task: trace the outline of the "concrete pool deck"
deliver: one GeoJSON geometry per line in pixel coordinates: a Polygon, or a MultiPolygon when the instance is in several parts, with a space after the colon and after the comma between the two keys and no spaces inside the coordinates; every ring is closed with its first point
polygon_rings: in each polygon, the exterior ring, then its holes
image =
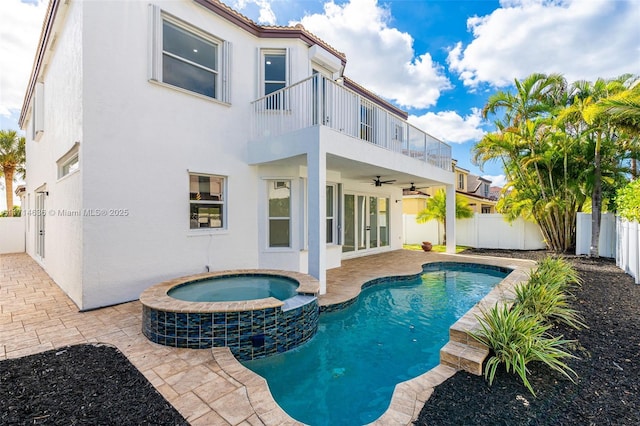
{"type": "MultiPolygon", "coordinates": [[[[167,347],[152,343],[143,336],[141,329],[142,304],[136,301],[86,312],[79,312],[76,306],[33,259],[22,253],[0,255],[0,360],[19,357],[69,345],[96,342],[108,343],[116,346],[174,407],[193,425],[277,425],[300,424],[288,416],[272,399],[264,380],[238,363],[226,348],[198,350],[167,347]]],[[[533,262],[512,259],[455,255],[399,250],[344,261],[342,267],[327,271],[327,294],[319,297],[322,306],[349,301],[358,294],[363,283],[379,277],[420,273],[423,263],[447,261],[484,263],[527,271],[533,262]]],[[[441,365],[416,379],[397,385],[390,408],[375,424],[410,424],[432,392],[434,386],[454,374],[455,368],[441,365]]]]}

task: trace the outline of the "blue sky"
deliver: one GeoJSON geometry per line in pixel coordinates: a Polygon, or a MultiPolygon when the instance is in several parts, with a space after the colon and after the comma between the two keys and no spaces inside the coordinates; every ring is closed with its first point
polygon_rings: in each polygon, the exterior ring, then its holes
{"type": "MultiPolygon", "coordinates": [[[[410,122],[450,144],[459,165],[477,174],[488,176],[500,183],[503,172],[498,164],[490,164],[482,171],[470,163],[471,149],[484,133],[492,130],[492,124],[482,120],[479,114],[489,95],[498,90],[509,90],[514,79],[521,79],[534,72],[562,73],[569,81],[615,77],[623,73],[640,74],[640,0],[393,0],[389,1],[365,0],[226,0],[227,4],[259,23],[267,25],[291,25],[299,23],[347,55],[346,75],[411,113],[410,122]]],[[[0,0],[0,129],[17,128],[17,121],[48,1],[0,0]]]]}

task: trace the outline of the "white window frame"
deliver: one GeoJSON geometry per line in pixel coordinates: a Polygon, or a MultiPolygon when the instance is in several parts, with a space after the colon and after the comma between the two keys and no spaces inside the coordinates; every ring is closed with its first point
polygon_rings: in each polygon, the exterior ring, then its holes
{"type": "Polygon", "coordinates": [[[330,200],[329,197],[326,197],[326,201],[327,205],[326,207],[327,213],[326,218],[327,234],[331,231],[331,241],[324,241],[329,245],[337,245],[337,224],[338,220],[337,197],[337,193],[338,189],[336,184],[331,184],[329,183],[326,185],[327,189],[330,187],[332,188],[332,199],[331,197],[332,207],[331,212],[328,211],[328,204],[330,200]],[[329,226],[329,220],[332,220],[332,227],[329,226]],[[331,213],[331,215],[328,214],[331,213]]]}
{"type": "Polygon", "coordinates": [[[290,78],[289,63],[290,54],[289,49],[283,48],[269,48],[267,49],[260,49],[260,60],[259,64],[260,68],[260,97],[266,96],[266,83],[284,83],[284,87],[288,87],[290,78]],[[267,55],[276,55],[285,57],[285,80],[266,80],[265,63],[267,55]]]}
{"type": "Polygon", "coordinates": [[[189,193],[189,229],[194,232],[227,230],[228,226],[227,203],[227,195],[228,191],[227,186],[227,177],[222,175],[203,173],[193,172],[189,171],[188,175],[189,193]],[[221,189],[220,200],[192,200],[190,195],[191,191],[191,176],[214,178],[222,180],[221,189]],[[191,207],[193,204],[218,206],[222,206],[221,210],[222,212],[221,226],[192,227],[195,220],[199,225],[201,223],[199,218],[192,216],[191,207]]]}
{"type": "Polygon", "coordinates": [[[80,171],[79,146],[79,142],[75,142],[71,149],[56,161],[57,167],[57,175],[59,180],[76,173],[80,171]],[[76,168],[71,166],[76,165],[76,168]]]}
{"type": "Polygon", "coordinates": [[[269,179],[267,182],[267,191],[266,198],[267,202],[266,211],[267,218],[266,237],[266,242],[268,249],[275,250],[281,249],[288,250],[292,248],[292,237],[293,235],[292,230],[293,220],[292,216],[293,202],[292,198],[293,194],[292,187],[292,179],[269,179]],[[289,190],[289,216],[270,216],[270,211],[269,204],[271,199],[269,190],[271,186],[275,189],[286,188],[289,190]],[[289,230],[289,240],[287,246],[276,245],[274,246],[271,245],[271,239],[270,230],[272,221],[277,221],[288,220],[289,230]]]}
{"type": "Polygon", "coordinates": [[[186,93],[206,99],[219,101],[227,104],[231,104],[231,43],[221,39],[174,16],[162,11],[157,5],[150,5],[150,20],[151,24],[149,70],[149,81],[186,93]],[[165,53],[163,47],[163,25],[165,21],[205,41],[216,45],[216,57],[217,69],[213,70],[173,54],[167,53],[172,57],[186,63],[214,73],[216,77],[215,92],[213,97],[196,92],[189,89],[164,82],[163,75],[163,57],[165,53]]]}
{"type": "Polygon", "coordinates": [[[465,187],[465,176],[463,173],[459,173],[458,176],[458,189],[464,191],[465,187]]]}

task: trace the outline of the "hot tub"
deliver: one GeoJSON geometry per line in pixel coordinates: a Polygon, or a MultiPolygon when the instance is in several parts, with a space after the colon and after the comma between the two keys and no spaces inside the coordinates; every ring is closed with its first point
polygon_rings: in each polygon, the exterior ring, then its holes
{"type": "Polygon", "coordinates": [[[227,346],[240,361],[260,358],[292,349],[307,341],[315,335],[318,326],[319,308],[317,297],[319,282],[309,275],[286,271],[260,270],[241,270],[216,272],[184,277],[160,283],[145,290],[140,297],[143,308],[143,333],[147,338],[156,343],[168,346],[198,349],[227,346]],[[193,300],[180,300],[186,298],[193,300]]]}

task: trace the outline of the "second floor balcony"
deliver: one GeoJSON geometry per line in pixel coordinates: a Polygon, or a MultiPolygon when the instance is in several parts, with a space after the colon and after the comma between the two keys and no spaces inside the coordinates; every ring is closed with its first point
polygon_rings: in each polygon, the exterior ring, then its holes
{"type": "Polygon", "coordinates": [[[444,170],[451,171],[451,147],[407,122],[401,117],[382,107],[361,94],[318,74],[263,97],[251,103],[252,113],[252,122],[251,137],[253,141],[271,138],[314,126],[325,126],[352,138],[425,162],[444,170]]]}

